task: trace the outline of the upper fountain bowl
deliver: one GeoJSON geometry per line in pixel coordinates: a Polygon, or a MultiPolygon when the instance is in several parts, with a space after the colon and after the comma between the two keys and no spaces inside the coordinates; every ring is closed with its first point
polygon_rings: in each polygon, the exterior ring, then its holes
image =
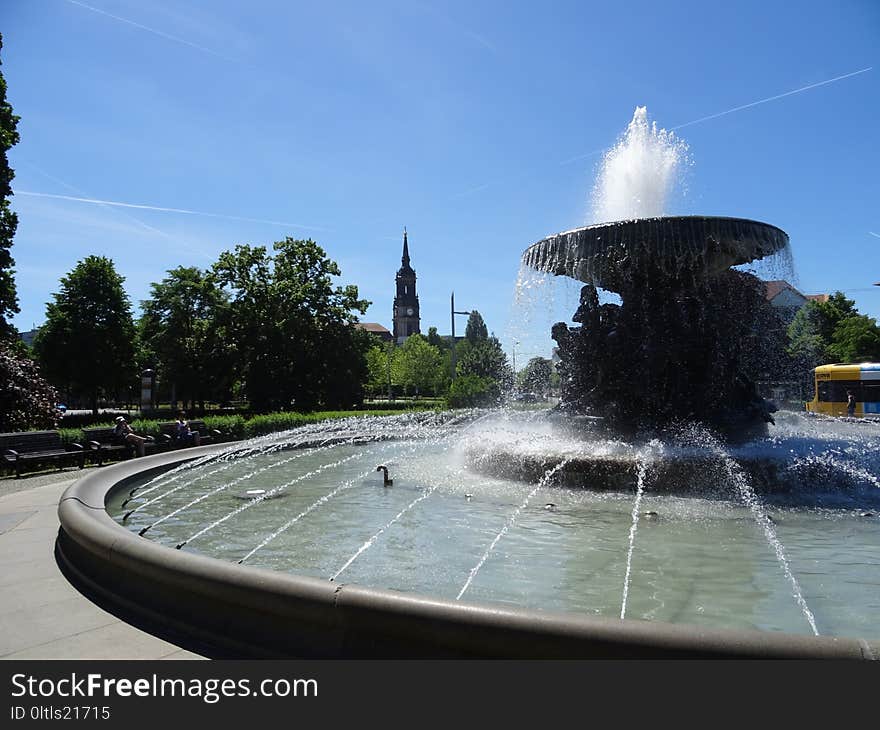
{"type": "Polygon", "coordinates": [[[789,239],[786,233],[773,225],[746,219],[724,217],[680,216],[638,219],[593,225],[549,236],[529,247],[523,254],[522,262],[532,268],[557,275],[565,275],[602,288],[620,293],[639,280],[634,275],[639,272],[674,280],[681,277],[708,276],[722,272],[732,266],[747,263],[774,254],[788,245],[789,239]]]}

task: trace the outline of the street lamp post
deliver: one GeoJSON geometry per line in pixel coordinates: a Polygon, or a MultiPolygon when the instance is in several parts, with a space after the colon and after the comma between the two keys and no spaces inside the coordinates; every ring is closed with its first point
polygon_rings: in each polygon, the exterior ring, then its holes
{"type": "Polygon", "coordinates": [[[463,315],[470,315],[471,311],[456,311],[454,308],[454,290],[451,295],[451,337],[452,341],[451,358],[451,377],[454,382],[456,375],[456,351],[455,328],[455,321],[454,317],[456,314],[463,315]]]}

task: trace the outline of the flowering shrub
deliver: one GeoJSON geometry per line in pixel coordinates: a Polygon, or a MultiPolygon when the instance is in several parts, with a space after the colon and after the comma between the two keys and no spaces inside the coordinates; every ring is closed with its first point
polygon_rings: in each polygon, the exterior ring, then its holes
{"type": "Polygon", "coordinates": [[[39,368],[30,358],[18,352],[8,343],[0,341],[0,432],[9,432],[30,430],[51,429],[55,428],[58,420],[57,401],[57,391],[40,376],[39,368]]]}

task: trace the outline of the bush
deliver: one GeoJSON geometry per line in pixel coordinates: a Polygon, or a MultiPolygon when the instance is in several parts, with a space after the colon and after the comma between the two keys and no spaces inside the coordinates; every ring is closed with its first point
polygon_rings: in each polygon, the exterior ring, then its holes
{"type": "Polygon", "coordinates": [[[58,395],[54,388],[41,376],[38,366],[29,358],[7,343],[0,341],[0,432],[51,429],[56,427],[59,415],[56,408],[58,395]]]}
{"type": "MultiPolygon", "coordinates": [[[[398,414],[400,410],[388,409],[389,410],[326,411],[303,414],[296,412],[281,412],[257,415],[247,419],[240,415],[229,415],[207,416],[201,419],[190,419],[204,421],[207,428],[219,430],[226,440],[240,440],[280,432],[323,421],[352,417],[385,416],[398,414]]],[[[158,440],[161,423],[168,423],[172,418],[160,419],[136,419],[130,422],[133,430],[140,435],[152,436],[158,440]]],[[[82,429],[67,427],[60,429],[62,440],[66,443],[78,442],[82,440],[82,429]]],[[[103,421],[92,423],[87,427],[113,427],[115,423],[106,420],[106,414],[103,421]]],[[[425,410],[425,408],[413,408],[410,410],[425,410]]]]}

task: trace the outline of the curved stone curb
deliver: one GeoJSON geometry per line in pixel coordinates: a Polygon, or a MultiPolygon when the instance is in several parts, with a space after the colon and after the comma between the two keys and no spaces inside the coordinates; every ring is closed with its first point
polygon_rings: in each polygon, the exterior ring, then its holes
{"type": "Polygon", "coordinates": [[[63,493],[58,510],[61,526],[56,552],[68,575],[85,584],[93,595],[172,635],[191,637],[214,656],[273,658],[711,658],[823,658],[874,659],[880,656],[880,641],[716,629],[684,625],[590,617],[572,613],[554,613],[459,602],[413,594],[374,589],[243,566],[163,546],[140,537],[116,523],[103,508],[109,496],[135,479],[223,449],[221,444],[146,457],[105,468],[83,478],[63,493]]]}

